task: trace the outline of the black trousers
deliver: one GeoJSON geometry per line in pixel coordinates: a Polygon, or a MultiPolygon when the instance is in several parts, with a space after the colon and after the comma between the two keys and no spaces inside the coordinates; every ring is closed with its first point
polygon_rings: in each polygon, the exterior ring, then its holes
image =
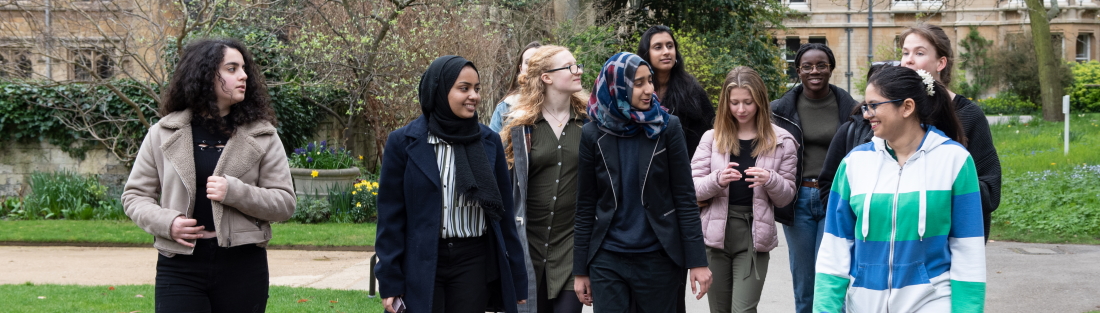
{"type": "Polygon", "coordinates": [[[458,238],[440,239],[438,249],[438,256],[433,295],[432,313],[485,313],[490,296],[486,286],[495,276],[499,276],[490,258],[494,257],[489,246],[488,236],[471,238],[458,238]]]}
{"type": "Polygon", "coordinates": [[[266,250],[253,244],[227,248],[218,247],[215,239],[199,239],[196,244],[193,255],[177,255],[171,258],[159,254],[155,286],[155,298],[156,312],[160,313],[207,312],[211,313],[228,312],[265,312],[268,296],[269,274],[266,250]]]}
{"type": "Polygon", "coordinates": [[[595,256],[589,266],[594,312],[601,313],[620,313],[631,312],[654,313],[670,313],[678,311],[678,298],[684,298],[684,293],[678,293],[680,286],[685,283],[684,269],[680,267],[662,251],[645,253],[619,253],[601,249],[595,256]]]}

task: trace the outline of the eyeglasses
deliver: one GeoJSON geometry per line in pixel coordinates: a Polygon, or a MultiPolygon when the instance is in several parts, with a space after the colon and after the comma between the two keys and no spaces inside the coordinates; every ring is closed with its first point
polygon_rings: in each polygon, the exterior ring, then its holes
{"type": "Polygon", "coordinates": [[[872,117],[876,116],[876,108],[882,104],[902,101],[905,99],[895,99],[897,100],[892,100],[881,102],[868,104],[864,104],[860,106],[861,111],[865,114],[870,114],[868,115],[872,117]]]}
{"type": "Polygon", "coordinates": [[[823,72],[830,69],[831,64],[825,63],[821,63],[814,65],[808,64],[804,64],[799,67],[799,69],[803,72],[808,73],[812,71],[812,70],[816,68],[819,72],[823,72]]]}
{"type": "Polygon", "coordinates": [[[549,73],[562,70],[568,69],[571,74],[577,74],[581,72],[579,71],[583,70],[583,64],[574,64],[572,65],[567,66],[548,70],[544,73],[549,73]]]}

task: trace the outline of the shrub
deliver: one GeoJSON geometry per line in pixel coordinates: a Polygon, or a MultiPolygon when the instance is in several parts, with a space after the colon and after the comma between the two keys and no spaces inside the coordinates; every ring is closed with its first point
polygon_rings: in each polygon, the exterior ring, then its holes
{"type": "Polygon", "coordinates": [[[1080,63],[1073,66],[1072,71],[1074,79],[1074,85],[1070,87],[1068,93],[1071,98],[1071,109],[1073,113],[1083,113],[1100,112],[1100,62],[1095,60],[1085,63],[1080,63]]]}
{"type": "Polygon", "coordinates": [[[331,214],[330,205],[325,199],[314,197],[298,197],[295,212],[290,221],[309,224],[327,222],[331,214]]]}
{"type": "Polygon", "coordinates": [[[27,210],[24,210],[24,204],[23,200],[17,197],[9,197],[0,202],[0,218],[21,219],[21,216],[25,214],[27,210]]]}
{"type": "Polygon", "coordinates": [[[1033,114],[1040,111],[1040,106],[1011,92],[1000,92],[994,97],[978,100],[977,104],[981,107],[985,114],[997,114],[1020,115],[1033,114]]]}
{"type": "Polygon", "coordinates": [[[30,175],[31,194],[26,197],[24,204],[24,210],[21,214],[9,215],[9,217],[21,219],[59,219],[80,220],[103,219],[126,219],[120,200],[107,194],[108,188],[99,183],[95,176],[78,174],[66,171],[51,173],[35,172],[30,175]]]}
{"type": "MultiPolygon", "coordinates": [[[[998,47],[993,53],[992,72],[995,77],[999,77],[1003,90],[1010,90],[1022,98],[1034,103],[1042,103],[1040,87],[1038,63],[1034,44],[1028,31],[1024,34],[1008,36],[1003,44],[998,47]]],[[[1056,70],[1056,75],[1061,81],[1061,86],[1071,86],[1073,77],[1069,68],[1065,63],[1060,63],[1056,70]]],[[[1055,53],[1060,53],[1060,46],[1055,46],[1055,53]]]]}
{"type": "Polygon", "coordinates": [[[345,169],[355,167],[357,164],[356,158],[352,157],[350,152],[341,147],[339,148],[328,146],[326,141],[322,141],[318,144],[317,142],[310,142],[305,147],[295,149],[289,158],[289,166],[295,168],[324,169],[345,169]]]}

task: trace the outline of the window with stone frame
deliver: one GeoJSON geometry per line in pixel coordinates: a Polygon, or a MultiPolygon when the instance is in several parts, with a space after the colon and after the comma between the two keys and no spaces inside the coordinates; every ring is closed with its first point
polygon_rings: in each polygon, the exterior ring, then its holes
{"type": "Polygon", "coordinates": [[[796,36],[792,36],[790,37],[786,37],[784,41],[785,55],[787,66],[786,70],[790,83],[799,83],[798,72],[798,65],[794,63],[797,53],[801,46],[800,38],[796,36]]]}
{"type": "Polygon", "coordinates": [[[16,48],[0,48],[0,78],[31,78],[33,74],[33,64],[30,51],[28,49],[16,48]]]}
{"type": "Polygon", "coordinates": [[[1093,34],[1091,33],[1080,33],[1077,37],[1075,60],[1077,62],[1082,63],[1090,61],[1092,59],[1091,52],[1092,54],[1093,34]]]}
{"type": "Polygon", "coordinates": [[[114,54],[105,49],[92,48],[72,50],[71,79],[79,81],[89,81],[97,79],[107,79],[113,77],[117,72],[117,65],[114,54]]]}

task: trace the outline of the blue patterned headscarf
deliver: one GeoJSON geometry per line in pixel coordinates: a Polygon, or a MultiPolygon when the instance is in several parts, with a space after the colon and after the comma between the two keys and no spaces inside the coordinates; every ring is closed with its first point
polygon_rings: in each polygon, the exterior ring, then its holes
{"type": "Polygon", "coordinates": [[[651,139],[657,138],[667,127],[670,116],[658,101],[656,94],[652,95],[650,110],[642,111],[633,108],[630,103],[633,92],[633,82],[637,69],[642,65],[646,65],[652,74],[652,66],[635,53],[621,52],[616,54],[606,61],[597,79],[588,104],[588,114],[602,131],[616,136],[627,137],[635,135],[639,129],[644,130],[647,137],[651,139]]]}

